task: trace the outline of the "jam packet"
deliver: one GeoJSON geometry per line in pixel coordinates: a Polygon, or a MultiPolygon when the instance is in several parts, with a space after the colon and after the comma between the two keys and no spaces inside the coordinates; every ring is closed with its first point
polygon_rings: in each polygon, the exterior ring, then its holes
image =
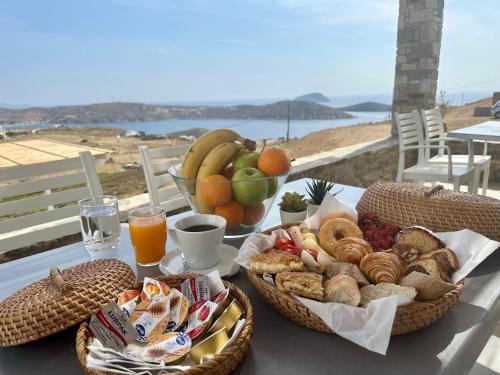
{"type": "Polygon", "coordinates": [[[136,290],[130,289],[132,290],[127,290],[123,292],[119,295],[117,303],[120,308],[125,315],[130,318],[132,312],[140,301],[141,301],[140,292],[136,290]]]}
{"type": "Polygon", "coordinates": [[[135,309],[132,311],[130,321],[134,326],[138,334],[138,340],[142,342],[150,341],[163,333],[167,327],[170,319],[170,296],[158,295],[149,300],[143,301],[137,305],[135,309]]]}
{"type": "Polygon", "coordinates": [[[168,285],[160,281],[151,278],[145,277],[143,283],[143,287],[141,295],[141,301],[149,300],[156,296],[168,296],[170,289],[168,285]]]}
{"type": "Polygon", "coordinates": [[[208,329],[212,320],[213,314],[217,308],[217,304],[213,302],[209,301],[200,300],[192,305],[189,311],[190,313],[188,318],[187,325],[184,332],[192,339],[195,339],[208,329]]]}
{"type": "Polygon", "coordinates": [[[114,301],[93,314],[90,320],[89,327],[95,336],[102,344],[105,347],[111,348],[115,350],[120,350],[135,340],[138,336],[134,326],[130,322],[126,314],[122,312],[118,305],[114,301]]]}
{"type": "Polygon", "coordinates": [[[195,303],[202,300],[209,300],[210,298],[208,279],[206,276],[198,276],[200,277],[191,278],[184,280],[181,285],[181,292],[188,300],[189,307],[195,303]]]}

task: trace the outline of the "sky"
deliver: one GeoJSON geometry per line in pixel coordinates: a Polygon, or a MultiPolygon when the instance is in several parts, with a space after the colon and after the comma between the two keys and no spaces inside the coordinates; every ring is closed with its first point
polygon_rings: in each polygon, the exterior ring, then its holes
{"type": "MultiPolygon", "coordinates": [[[[391,94],[394,77],[398,0],[201,0],[31,0],[1,0],[0,5],[0,103],[24,105],[56,105],[119,101],[154,102],[271,98],[290,98],[310,92],[321,92],[329,96],[367,94],[375,97],[391,94]]],[[[438,87],[457,93],[468,90],[500,90],[500,50],[498,42],[494,40],[498,16],[498,0],[445,0],[445,16],[438,87]]]]}

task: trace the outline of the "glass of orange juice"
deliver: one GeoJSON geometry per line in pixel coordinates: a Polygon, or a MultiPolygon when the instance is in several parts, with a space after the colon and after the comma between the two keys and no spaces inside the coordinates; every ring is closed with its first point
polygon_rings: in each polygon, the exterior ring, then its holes
{"type": "Polygon", "coordinates": [[[150,266],[157,265],[166,252],[165,248],[167,236],[167,225],[165,211],[159,207],[144,207],[130,211],[129,216],[129,229],[132,244],[134,248],[136,261],[139,265],[146,266],[150,266]]]}

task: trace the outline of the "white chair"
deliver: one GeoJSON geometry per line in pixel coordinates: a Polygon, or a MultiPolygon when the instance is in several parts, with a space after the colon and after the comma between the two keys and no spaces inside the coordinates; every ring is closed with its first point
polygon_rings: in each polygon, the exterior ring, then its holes
{"type": "Polygon", "coordinates": [[[184,155],[189,147],[185,146],[158,148],[160,149],[150,149],[146,146],[139,146],[139,153],[146,182],[149,196],[151,204],[155,206],[160,206],[166,210],[171,211],[188,205],[186,200],[175,184],[172,178],[168,173],[168,168],[179,161],[177,157],[184,155]]]}
{"type": "MultiPolygon", "coordinates": [[[[472,179],[474,175],[474,165],[457,165],[453,164],[449,146],[426,145],[424,141],[423,128],[419,112],[415,110],[409,113],[401,114],[396,113],[395,117],[398,129],[399,137],[399,159],[398,170],[396,180],[400,182],[406,180],[412,180],[420,183],[425,181],[430,182],[447,182],[452,183],[454,191],[459,191],[462,184],[472,179]],[[441,149],[446,150],[448,161],[446,164],[433,164],[429,163],[425,156],[426,149],[441,149]],[[409,150],[418,150],[417,163],[405,169],[405,152],[409,150]]],[[[474,188],[469,186],[469,191],[474,188]]]]}
{"type": "Polygon", "coordinates": [[[102,195],[102,191],[91,153],[87,151],[80,153],[80,157],[27,165],[3,168],[0,173],[0,202],[0,254],[12,250],[32,245],[38,242],[51,240],[80,232],[79,209],[76,201],[91,196],[102,195]]]}
{"type": "MultiPolygon", "coordinates": [[[[444,148],[448,140],[467,142],[463,140],[451,138],[447,138],[444,129],[443,119],[439,108],[434,108],[429,110],[421,110],[421,114],[424,127],[426,144],[430,145],[434,143],[438,144],[439,148],[436,155],[431,157],[430,149],[426,148],[425,156],[429,163],[434,164],[443,164],[447,163],[447,157],[444,153],[444,148]]],[[[491,156],[487,156],[487,142],[484,142],[483,155],[474,155],[474,159],[475,172],[473,185],[475,189],[474,193],[477,193],[481,175],[483,172],[482,189],[482,194],[486,196],[488,184],[491,156]]],[[[452,157],[452,161],[454,165],[467,165],[469,161],[469,155],[454,155],[452,157]]],[[[473,149],[469,149],[469,153],[473,152],[473,149]]]]}

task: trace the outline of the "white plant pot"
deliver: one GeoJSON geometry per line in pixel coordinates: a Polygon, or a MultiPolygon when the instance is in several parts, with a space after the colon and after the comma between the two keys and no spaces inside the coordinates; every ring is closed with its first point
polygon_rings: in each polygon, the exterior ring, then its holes
{"type": "Polygon", "coordinates": [[[307,217],[307,210],[306,210],[299,212],[290,212],[284,211],[280,209],[280,214],[281,222],[283,225],[289,223],[300,221],[304,221],[307,217]]]}
{"type": "Polygon", "coordinates": [[[320,205],[315,204],[313,203],[309,203],[308,201],[307,213],[308,217],[310,217],[314,215],[320,206],[320,205]]]}

